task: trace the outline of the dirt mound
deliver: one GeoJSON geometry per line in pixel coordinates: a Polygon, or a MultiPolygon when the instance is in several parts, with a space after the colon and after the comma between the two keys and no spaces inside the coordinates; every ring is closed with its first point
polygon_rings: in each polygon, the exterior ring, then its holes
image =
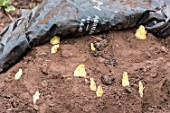
{"type": "MultiPolygon", "coordinates": [[[[50,52],[52,45],[49,43],[34,48],[18,63],[5,73],[0,74],[0,112],[17,113],[76,113],[74,112],[83,113],[169,113],[170,111],[170,60],[170,37],[165,39],[159,39],[148,33],[147,39],[143,41],[137,40],[134,36],[135,30],[127,30],[125,31],[121,31],[105,33],[100,35],[82,37],[78,38],[70,37],[61,40],[60,48],[57,54],[51,54],[50,52]],[[103,86],[104,93],[102,97],[98,98],[95,93],[89,89],[89,83],[83,78],[77,78],[73,76],[73,72],[79,64],[85,64],[87,75],[86,79],[93,78],[97,84],[103,86]],[[130,87],[124,88],[121,86],[122,75],[125,70],[129,75],[130,87]],[[141,98],[138,92],[138,82],[141,81],[145,87],[143,99],[141,98]],[[14,80],[14,77],[20,67],[23,71],[23,76],[18,81],[14,80]],[[36,91],[40,91],[40,99],[34,105],[32,98],[36,91]],[[109,85],[105,85],[101,82],[106,78],[112,78],[113,82],[109,85]],[[90,51],[90,43],[94,43],[98,51],[94,52],[90,51]]],[[[30,8],[39,2],[24,1],[20,2],[16,0],[12,3],[19,8],[30,8]],[[32,5],[25,5],[30,4],[32,5]]],[[[11,20],[0,10],[0,17],[2,21],[0,23],[0,32],[11,20]]],[[[11,13],[12,17],[17,18],[21,13],[17,11],[11,13]]]]}
{"type": "Polygon", "coordinates": [[[38,112],[42,113],[63,112],[65,113],[70,112],[75,113],[75,112],[114,113],[112,112],[121,113],[153,113],[157,112],[166,113],[170,112],[170,93],[169,89],[170,85],[170,56],[169,49],[165,42],[169,39],[162,39],[162,43],[156,38],[149,33],[147,40],[141,41],[134,38],[134,30],[127,30],[129,31],[112,32],[105,34],[94,36],[89,36],[77,38],[72,38],[62,39],[58,53],[52,55],[50,52],[52,45],[48,43],[33,49],[17,64],[5,73],[1,74],[0,93],[0,103],[1,107],[0,112],[12,112],[10,113],[19,112],[32,112],[30,113],[38,112]],[[94,92],[89,89],[89,84],[85,82],[84,78],[79,78],[73,77],[73,73],[76,67],[81,63],[85,64],[88,77],[87,78],[93,77],[97,84],[102,86],[104,90],[104,94],[101,98],[97,98],[94,92]],[[125,70],[129,73],[130,87],[124,89],[121,84],[122,74],[125,70]],[[112,85],[104,85],[101,81],[101,76],[113,77],[115,80],[112,85]],[[90,42],[101,44],[100,49],[104,44],[104,47],[95,53],[90,50],[90,42]],[[141,98],[138,92],[138,83],[140,79],[144,85],[145,89],[143,98],[141,98]],[[40,98],[35,106],[33,103],[31,98],[37,90],[41,93],[40,98]],[[18,81],[14,80],[14,76],[20,67],[23,71],[23,77],[18,81]]]}

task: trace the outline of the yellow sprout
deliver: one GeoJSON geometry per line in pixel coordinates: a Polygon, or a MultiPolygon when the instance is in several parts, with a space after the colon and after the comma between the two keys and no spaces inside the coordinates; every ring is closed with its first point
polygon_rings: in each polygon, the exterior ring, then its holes
{"type": "Polygon", "coordinates": [[[125,72],[123,73],[122,84],[123,87],[129,86],[128,74],[129,73],[125,72]]]}
{"type": "Polygon", "coordinates": [[[51,48],[51,52],[52,54],[57,53],[59,46],[59,44],[56,45],[55,45],[51,48]]]}
{"type": "Polygon", "coordinates": [[[84,64],[80,64],[76,69],[74,72],[74,76],[77,77],[85,77],[86,76],[85,65],[84,64]]]}
{"type": "Polygon", "coordinates": [[[93,78],[90,78],[90,90],[95,91],[96,91],[96,84],[93,78]]]}
{"type": "Polygon", "coordinates": [[[146,31],[144,26],[142,25],[141,24],[137,30],[135,35],[137,39],[143,40],[147,39],[146,38],[147,31],[146,31]]]}
{"type": "Polygon", "coordinates": [[[96,93],[97,97],[102,97],[103,93],[103,90],[101,86],[98,86],[96,93]]]}
{"type": "Polygon", "coordinates": [[[91,50],[94,51],[97,49],[95,48],[93,43],[89,44],[91,45],[91,50]]]}
{"type": "Polygon", "coordinates": [[[60,37],[56,36],[55,35],[52,39],[51,37],[50,43],[54,45],[61,43],[60,42],[60,37]]]}
{"type": "Polygon", "coordinates": [[[143,82],[139,81],[139,93],[142,98],[143,96],[143,92],[144,88],[142,83],[143,82]]]}
{"type": "Polygon", "coordinates": [[[22,69],[18,69],[20,70],[16,73],[15,78],[15,80],[19,80],[21,78],[22,74],[23,74],[22,69]]]}

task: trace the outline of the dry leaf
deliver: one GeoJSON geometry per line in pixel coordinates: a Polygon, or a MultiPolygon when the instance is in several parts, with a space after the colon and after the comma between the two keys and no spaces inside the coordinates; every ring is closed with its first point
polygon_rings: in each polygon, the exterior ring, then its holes
{"type": "Polygon", "coordinates": [[[144,26],[142,25],[141,24],[137,30],[135,35],[137,39],[144,40],[146,39],[146,36],[147,32],[144,26]]]}
{"type": "Polygon", "coordinates": [[[143,82],[139,81],[139,93],[142,98],[143,96],[143,92],[144,88],[142,83],[143,82]]]}
{"type": "Polygon", "coordinates": [[[128,74],[129,73],[125,72],[123,73],[122,84],[123,87],[129,86],[128,74]]]}
{"type": "Polygon", "coordinates": [[[19,80],[21,78],[22,74],[23,74],[22,69],[18,69],[20,70],[16,73],[15,78],[15,80],[19,80]]]}
{"type": "Polygon", "coordinates": [[[95,48],[93,43],[89,44],[91,45],[91,49],[92,51],[96,51],[96,48],[95,48]]]}
{"type": "Polygon", "coordinates": [[[54,45],[61,43],[60,42],[60,37],[56,36],[55,35],[52,39],[51,37],[50,43],[54,45]]]}
{"type": "Polygon", "coordinates": [[[59,46],[59,44],[56,45],[55,45],[51,48],[51,52],[52,54],[57,53],[59,46]]]}
{"type": "Polygon", "coordinates": [[[37,100],[39,99],[40,95],[39,91],[35,91],[37,92],[33,95],[33,104],[36,104],[37,100]]]}
{"type": "Polygon", "coordinates": [[[101,86],[98,86],[96,93],[97,97],[102,97],[103,93],[103,90],[101,86]]]}
{"type": "Polygon", "coordinates": [[[96,91],[96,84],[93,78],[90,78],[90,90],[95,91],[96,91]]]}
{"type": "Polygon", "coordinates": [[[77,77],[85,77],[86,76],[85,65],[84,64],[80,64],[76,69],[74,72],[74,76],[77,77]]]}

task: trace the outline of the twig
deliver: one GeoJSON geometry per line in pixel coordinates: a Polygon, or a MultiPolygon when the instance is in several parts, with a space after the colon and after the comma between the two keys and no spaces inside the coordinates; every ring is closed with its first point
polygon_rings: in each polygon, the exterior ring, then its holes
{"type": "Polygon", "coordinates": [[[11,20],[14,21],[14,20],[9,13],[6,13],[11,20]]]}
{"type": "Polygon", "coordinates": [[[4,7],[2,7],[2,9],[5,15],[6,13],[8,17],[13,21],[14,21],[14,20],[10,14],[5,11],[4,7]]]}

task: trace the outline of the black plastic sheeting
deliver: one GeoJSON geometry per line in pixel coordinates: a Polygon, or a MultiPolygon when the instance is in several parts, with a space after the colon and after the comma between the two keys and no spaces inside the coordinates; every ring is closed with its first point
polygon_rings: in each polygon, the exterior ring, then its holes
{"type": "Polygon", "coordinates": [[[104,31],[113,30],[118,30],[122,29],[129,28],[141,25],[141,24],[145,26],[147,30],[158,36],[162,37],[170,35],[170,0],[44,0],[42,3],[31,11],[29,11],[20,18],[11,24],[0,33],[0,72],[2,72],[10,67],[18,61],[24,54],[27,50],[33,47],[46,42],[50,40],[50,38],[56,35],[61,37],[72,36],[80,36],[89,35],[97,33],[104,31]]]}

